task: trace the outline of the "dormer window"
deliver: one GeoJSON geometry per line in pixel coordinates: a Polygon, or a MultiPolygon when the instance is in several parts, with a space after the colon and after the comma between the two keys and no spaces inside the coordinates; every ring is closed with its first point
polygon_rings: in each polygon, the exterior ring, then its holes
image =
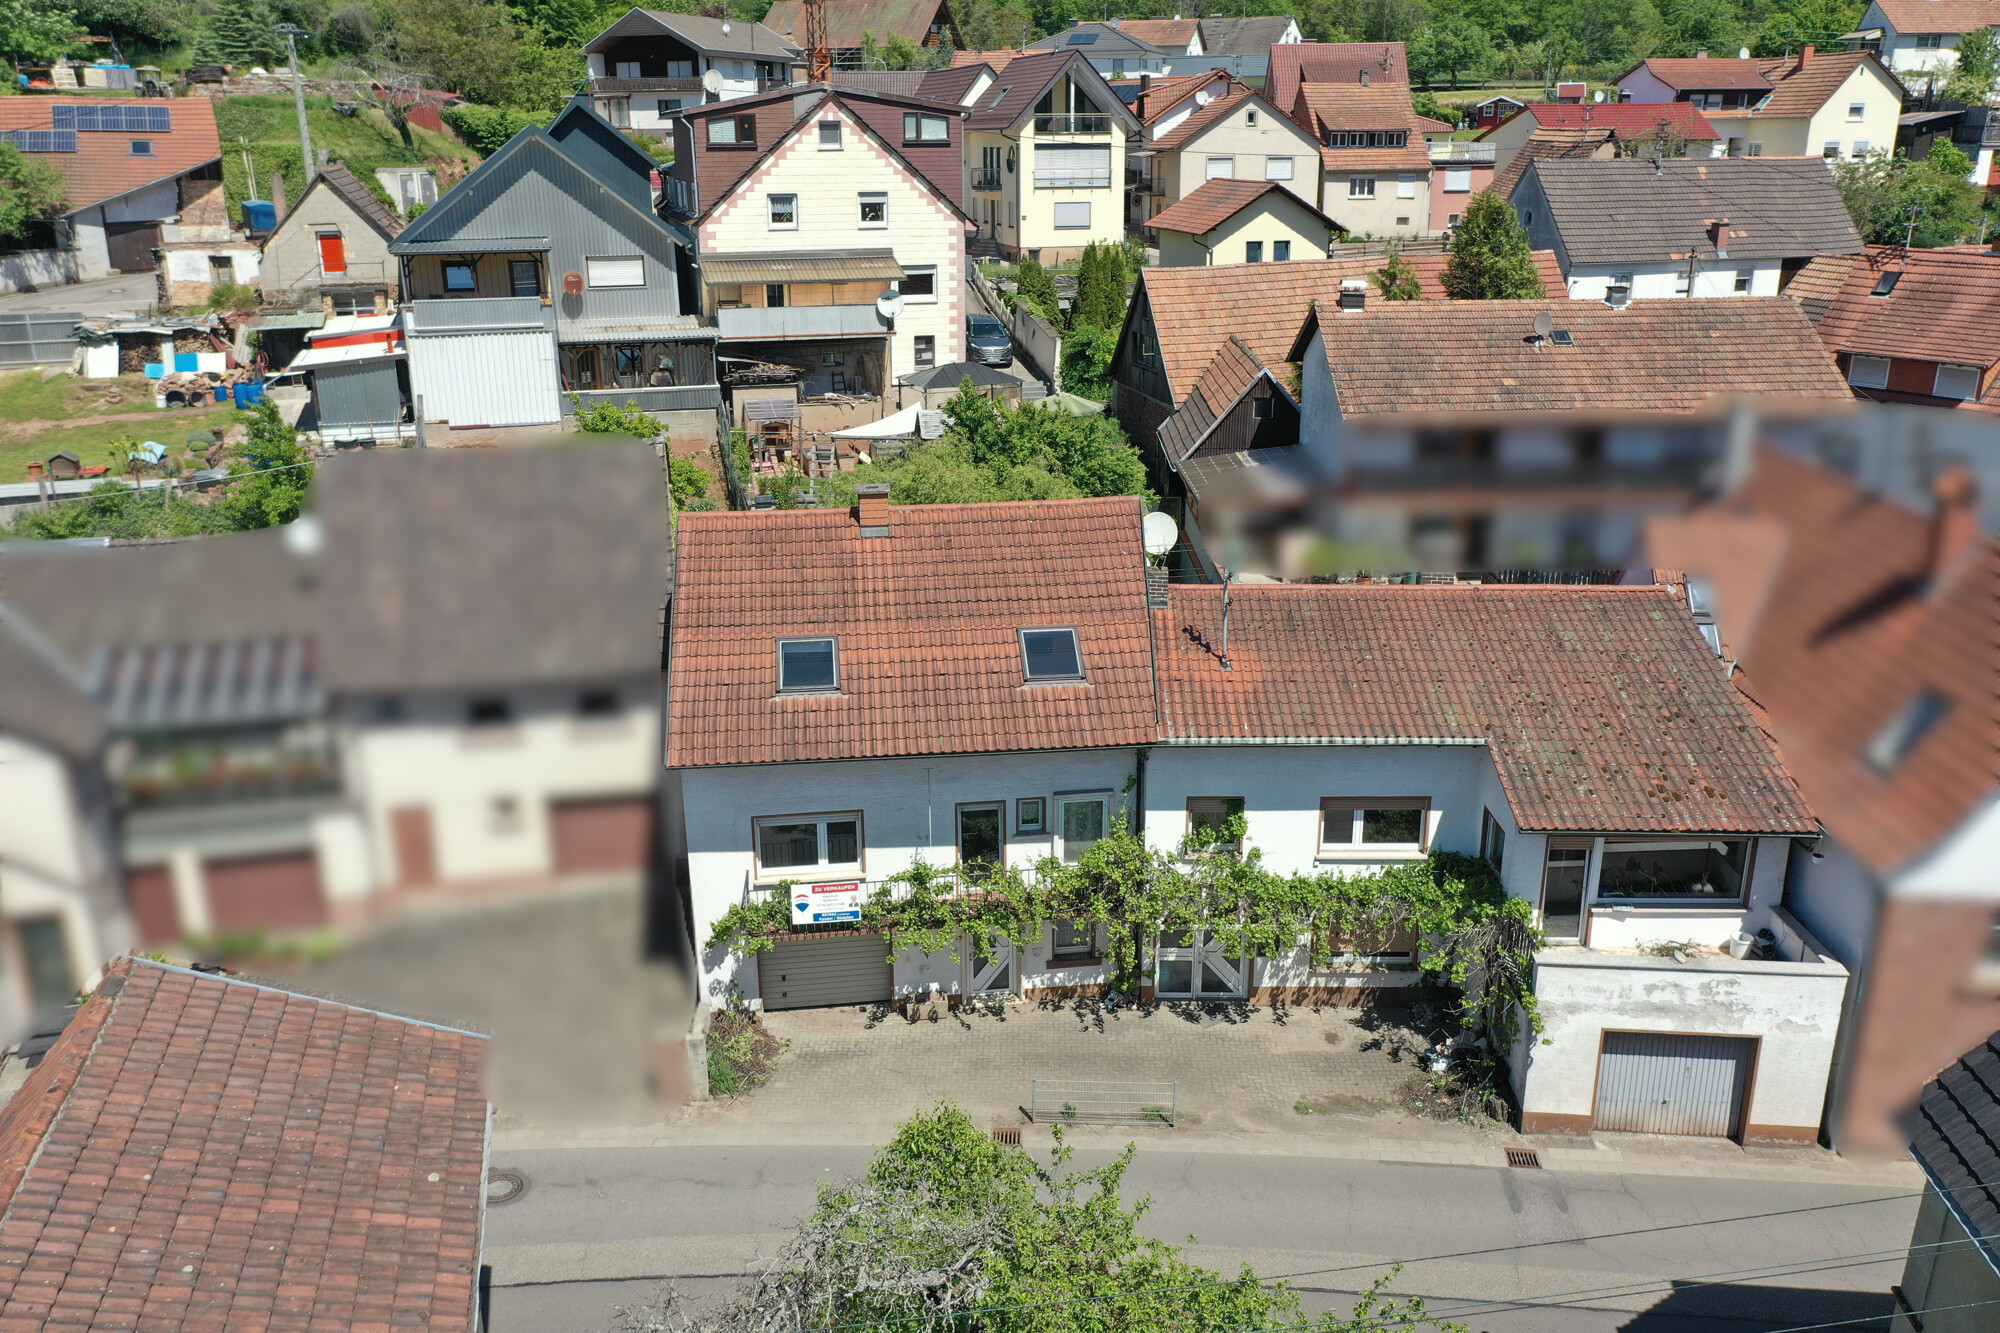
{"type": "Polygon", "coordinates": [[[1065,628],[1022,629],[1020,633],[1025,679],[1028,683],[1066,682],[1082,682],[1085,678],[1075,629],[1065,628]]]}
{"type": "Polygon", "coordinates": [[[829,637],[779,639],[777,645],[778,687],[779,693],[833,693],[839,690],[837,638],[829,637]]]}

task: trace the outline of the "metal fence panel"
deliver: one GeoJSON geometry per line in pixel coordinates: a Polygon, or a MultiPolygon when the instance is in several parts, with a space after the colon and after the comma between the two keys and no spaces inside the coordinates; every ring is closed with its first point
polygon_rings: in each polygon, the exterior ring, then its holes
{"type": "Polygon", "coordinates": [[[1029,1116],[1036,1123],[1110,1123],[1175,1125],[1177,1117],[1178,1081],[1151,1082],[1135,1081],[1067,1080],[1034,1078],[1032,1082],[1029,1116]]]}
{"type": "Polygon", "coordinates": [[[41,365],[71,361],[76,343],[74,330],[84,317],[81,312],[48,312],[19,315],[0,315],[0,367],[41,365]]]}

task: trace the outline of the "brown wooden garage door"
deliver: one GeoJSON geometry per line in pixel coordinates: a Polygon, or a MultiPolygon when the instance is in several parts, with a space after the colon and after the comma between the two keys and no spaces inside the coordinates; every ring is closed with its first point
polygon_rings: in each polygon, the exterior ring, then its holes
{"type": "Polygon", "coordinates": [[[105,227],[108,257],[111,267],[121,272],[131,273],[152,272],[156,266],[153,252],[161,243],[161,231],[157,222],[107,223],[105,227]]]}
{"type": "Polygon", "coordinates": [[[174,898],[171,873],[167,867],[127,868],[127,890],[135,924],[142,942],[151,945],[173,942],[182,937],[177,905],[174,898]]]}
{"type": "Polygon", "coordinates": [[[558,875],[643,869],[648,863],[651,851],[653,802],[651,797],[636,797],[552,802],[550,814],[554,867],[558,875]]]}
{"type": "Polygon", "coordinates": [[[310,852],[205,862],[204,873],[213,927],[218,931],[259,929],[292,930],[324,925],[328,917],[315,856],[310,852]]]}

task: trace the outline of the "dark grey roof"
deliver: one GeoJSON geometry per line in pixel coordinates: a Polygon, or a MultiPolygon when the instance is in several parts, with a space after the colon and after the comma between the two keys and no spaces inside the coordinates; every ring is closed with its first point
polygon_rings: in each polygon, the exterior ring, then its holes
{"type": "Polygon", "coordinates": [[[1237,18],[1203,18],[1197,24],[1205,55],[1221,55],[1268,54],[1269,48],[1283,37],[1292,21],[1289,17],[1280,15],[1237,18]]]}
{"type": "Polygon", "coordinates": [[[991,74],[991,67],[984,64],[973,64],[925,72],[920,95],[933,100],[959,104],[968,90],[975,84],[982,73],[991,74]]]}
{"type": "Polygon", "coordinates": [[[365,220],[386,239],[393,239],[404,227],[404,220],[398,216],[361,180],[344,165],[338,162],[330,162],[322,168],[307,192],[323,186],[339,195],[365,220]]]}
{"type": "Polygon", "coordinates": [[[668,32],[703,52],[745,55],[768,60],[799,61],[802,53],[771,29],[759,23],[737,20],[724,21],[701,16],[635,8],[583,46],[585,51],[594,53],[620,38],[668,32]]]}
{"type": "Polygon", "coordinates": [[[1012,59],[999,75],[994,86],[975,104],[966,128],[1007,133],[1026,118],[1040,98],[1062,74],[1075,68],[1086,83],[1094,79],[1102,88],[1102,98],[1110,114],[1125,121],[1129,131],[1138,127],[1137,119],[1090,64],[1079,48],[1035,52],[1012,59]]]}
{"type": "Polygon", "coordinates": [[[2000,1272],[2000,1183],[2000,1121],[2000,1033],[1995,1033],[1924,1087],[1916,1108],[1911,1153],[1996,1272],[2000,1272]]]}
{"type": "Polygon", "coordinates": [[[1863,246],[1823,158],[1712,158],[1537,160],[1526,171],[1537,178],[1569,263],[1596,264],[1655,262],[1683,259],[1692,249],[1699,262],[1717,259],[1709,232],[1710,219],[1729,219],[1729,258],[1805,258],[1824,253],[1858,254],[1863,246]]]}
{"type": "Polygon", "coordinates": [[[1027,44],[1026,51],[1077,51],[1089,57],[1128,56],[1135,55],[1163,57],[1171,53],[1165,49],[1134,37],[1108,23],[1084,21],[1027,44]]]}
{"type": "Polygon", "coordinates": [[[885,94],[911,98],[922,96],[922,87],[928,71],[919,70],[867,71],[833,70],[832,83],[836,91],[885,94]]]}
{"type": "Polygon", "coordinates": [[[377,451],[341,459],[316,477],[312,506],[324,526],[324,550],[339,554],[337,574],[324,585],[322,678],[334,693],[505,686],[629,677],[660,669],[662,617],[671,575],[663,470],[653,450],[639,443],[593,443],[567,447],[377,451]]]}
{"type": "Polygon", "coordinates": [[[72,758],[86,758],[95,753],[103,737],[102,724],[72,668],[24,617],[0,602],[0,720],[0,733],[12,733],[36,741],[72,758]]]}
{"type": "Polygon", "coordinates": [[[958,362],[921,370],[899,377],[897,383],[928,389],[943,387],[955,388],[968,378],[975,387],[1003,386],[1020,382],[1016,377],[1003,371],[974,362],[958,362]]]}

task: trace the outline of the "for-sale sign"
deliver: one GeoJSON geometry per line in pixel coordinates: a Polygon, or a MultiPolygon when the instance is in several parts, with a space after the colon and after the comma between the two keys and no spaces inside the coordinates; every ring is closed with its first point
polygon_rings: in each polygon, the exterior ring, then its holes
{"type": "Polygon", "coordinates": [[[791,920],[794,925],[803,925],[860,921],[862,886],[857,880],[840,882],[794,885],[791,901],[791,920]]]}

